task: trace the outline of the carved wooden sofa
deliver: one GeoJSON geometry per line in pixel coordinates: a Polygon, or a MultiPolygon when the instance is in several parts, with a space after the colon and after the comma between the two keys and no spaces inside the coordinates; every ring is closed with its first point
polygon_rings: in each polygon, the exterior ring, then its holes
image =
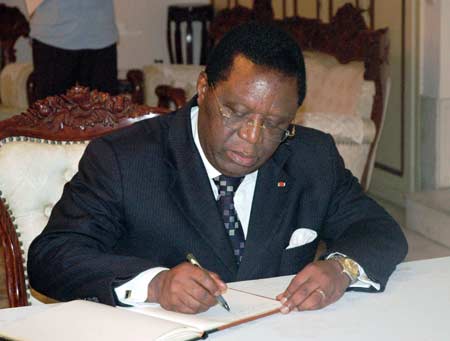
{"type": "MultiPolygon", "coordinates": [[[[270,1],[261,1],[255,0],[255,7],[258,3],[262,13],[259,15],[250,9],[240,6],[219,12],[210,27],[210,35],[216,43],[228,29],[251,19],[274,22],[290,32],[301,46],[305,56],[307,79],[307,92],[305,101],[298,111],[295,123],[325,131],[333,136],[347,166],[367,190],[369,186],[375,159],[375,155],[383,124],[383,119],[389,91],[388,61],[388,29],[371,30],[367,28],[360,10],[349,4],[340,8],[328,24],[319,20],[297,16],[276,20],[270,18],[273,13],[270,7],[270,1]]],[[[177,88],[184,88],[184,96],[178,92],[178,101],[174,106],[180,105],[194,94],[197,77],[203,67],[198,65],[175,65],[154,64],[144,67],[146,103],[150,105],[165,104],[154,95],[155,89],[164,94],[169,94],[177,88]]]]}
{"type": "Polygon", "coordinates": [[[91,91],[84,87],[74,87],[64,95],[50,97],[36,102],[25,112],[0,123],[0,277],[0,307],[13,307],[36,303],[38,296],[29,289],[25,270],[25,263],[28,248],[32,240],[46,226],[52,207],[61,195],[64,184],[71,179],[77,169],[78,162],[89,140],[154,115],[168,112],[167,109],[151,107],[133,104],[128,96],[111,96],[106,93],[91,91]]]}

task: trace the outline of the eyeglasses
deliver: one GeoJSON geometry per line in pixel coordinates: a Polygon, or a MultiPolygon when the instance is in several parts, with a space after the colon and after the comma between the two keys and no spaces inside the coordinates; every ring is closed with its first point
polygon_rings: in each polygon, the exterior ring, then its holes
{"type": "MultiPolygon", "coordinates": [[[[214,85],[211,86],[218,108],[223,120],[224,125],[229,128],[235,131],[241,129],[244,124],[251,127],[255,127],[257,124],[255,120],[248,117],[250,115],[236,112],[222,105],[217,96],[214,85]]],[[[287,138],[291,138],[295,136],[296,132],[295,125],[292,125],[290,130],[282,128],[270,122],[262,122],[264,123],[257,125],[264,130],[263,137],[271,141],[280,143],[285,141],[287,138]]]]}

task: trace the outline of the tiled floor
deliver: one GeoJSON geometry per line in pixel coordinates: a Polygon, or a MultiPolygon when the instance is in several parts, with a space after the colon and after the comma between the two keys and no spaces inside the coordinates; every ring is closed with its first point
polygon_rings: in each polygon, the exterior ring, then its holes
{"type": "Polygon", "coordinates": [[[404,209],[387,203],[383,201],[377,200],[399,223],[402,227],[409,244],[409,251],[405,261],[434,258],[441,257],[450,256],[450,248],[446,247],[428,239],[424,236],[414,231],[408,229],[405,225],[405,211],[404,209]]]}

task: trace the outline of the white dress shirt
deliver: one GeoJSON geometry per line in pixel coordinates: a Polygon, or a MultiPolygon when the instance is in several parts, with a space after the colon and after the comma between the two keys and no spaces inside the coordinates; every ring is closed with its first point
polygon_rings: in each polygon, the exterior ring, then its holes
{"type": "MultiPolygon", "coordinates": [[[[137,305],[144,302],[147,298],[148,283],[160,272],[168,269],[163,267],[155,267],[142,272],[131,280],[114,289],[120,302],[131,305],[137,305]]],[[[258,172],[257,170],[252,173],[246,175],[242,182],[235,193],[234,198],[235,208],[238,214],[245,237],[247,236],[249,221],[258,172]]],[[[202,150],[199,139],[198,128],[198,107],[196,106],[191,108],[191,126],[195,145],[200,155],[207,172],[212,190],[217,201],[218,198],[218,189],[213,179],[222,174],[212,166],[202,150]]],[[[380,285],[370,280],[360,266],[360,272],[359,281],[353,284],[352,287],[362,287],[367,288],[372,286],[379,291],[380,285]]],[[[330,257],[336,253],[329,255],[330,257]]]]}

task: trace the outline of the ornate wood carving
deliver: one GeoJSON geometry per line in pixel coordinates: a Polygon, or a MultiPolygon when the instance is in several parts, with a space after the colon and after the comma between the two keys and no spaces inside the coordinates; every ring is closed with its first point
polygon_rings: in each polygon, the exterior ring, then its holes
{"type": "Polygon", "coordinates": [[[113,96],[96,90],[90,91],[88,87],[76,86],[67,91],[65,95],[47,97],[34,103],[23,113],[0,123],[0,138],[7,136],[31,136],[59,140],[87,140],[144,118],[148,118],[153,114],[167,113],[168,109],[145,106],[133,103],[130,96],[124,95],[113,96]]]}
{"type": "Polygon", "coordinates": [[[222,38],[224,34],[232,28],[236,26],[252,20],[256,20],[262,22],[271,22],[274,18],[274,12],[272,7],[271,0],[254,0],[252,9],[236,4],[233,8],[228,3],[228,7],[218,12],[215,17],[210,26],[209,31],[210,38],[214,45],[222,38]]]}
{"type": "MultiPolygon", "coordinates": [[[[52,96],[36,102],[25,112],[21,114],[0,122],[0,139],[19,136],[60,141],[71,141],[88,140],[149,117],[154,114],[162,114],[167,113],[169,109],[134,104],[129,96],[124,95],[114,96],[96,91],[90,91],[87,87],[75,86],[64,95],[58,96],[52,96]]],[[[24,273],[22,253],[12,218],[12,214],[4,201],[0,201],[0,245],[4,255],[6,290],[10,307],[28,305],[24,273]]]]}
{"type": "MultiPolygon", "coordinates": [[[[131,97],[133,102],[139,104],[144,104],[144,75],[142,70],[136,69],[132,69],[128,71],[126,76],[128,84],[129,84],[131,97]]],[[[119,78],[119,82],[121,81],[119,78]]]]}
{"type": "MultiPolygon", "coordinates": [[[[126,75],[126,79],[118,79],[119,91],[121,93],[128,93],[131,97],[132,102],[138,104],[144,104],[144,75],[142,70],[136,69],[130,69],[126,75]]],[[[33,103],[36,101],[37,97],[35,90],[36,78],[34,71],[29,76],[27,80],[27,97],[28,103],[33,103]]]]}
{"type": "Polygon", "coordinates": [[[209,32],[210,38],[214,46],[222,38],[224,34],[234,27],[254,19],[253,12],[252,10],[246,7],[238,5],[238,6],[231,8],[227,8],[222,10],[218,12],[210,25],[209,32]]]}
{"type": "Polygon", "coordinates": [[[6,289],[9,305],[11,307],[23,306],[28,304],[25,283],[23,260],[20,246],[15,229],[7,205],[2,201],[0,201],[0,241],[4,254],[6,289]]]}
{"type": "Polygon", "coordinates": [[[16,61],[15,51],[14,46],[18,38],[21,36],[27,37],[29,33],[29,24],[22,12],[16,7],[9,7],[3,4],[0,4],[0,48],[1,52],[0,61],[0,70],[7,64],[16,61]]]}

